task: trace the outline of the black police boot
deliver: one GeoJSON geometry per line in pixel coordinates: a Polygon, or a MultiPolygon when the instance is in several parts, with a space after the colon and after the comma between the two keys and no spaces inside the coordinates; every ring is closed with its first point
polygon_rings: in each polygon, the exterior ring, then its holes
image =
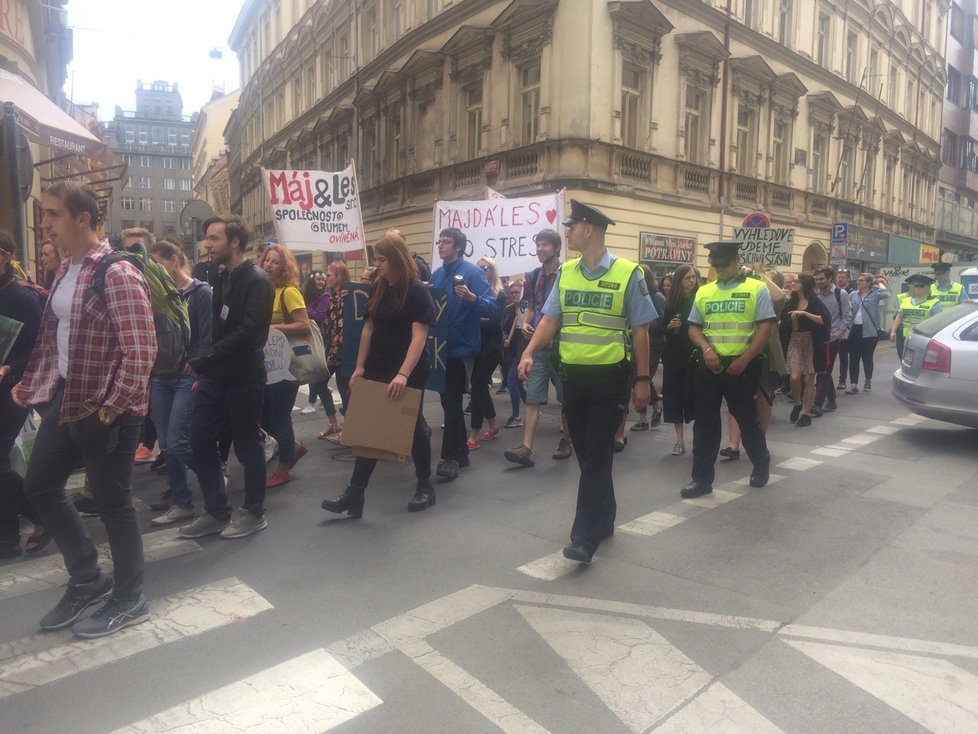
{"type": "Polygon", "coordinates": [[[364,488],[348,485],[339,496],[332,500],[328,499],[323,500],[321,504],[322,509],[336,513],[341,513],[346,512],[352,518],[361,518],[365,501],[364,494],[364,488]]]}
{"type": "Polygon", "coordinates": [[[687,499],[695,498],[709,494],[713,492],[712,485],[700,482],[694,480],[681,490],[680,494],[682,498],[687,499]]]}

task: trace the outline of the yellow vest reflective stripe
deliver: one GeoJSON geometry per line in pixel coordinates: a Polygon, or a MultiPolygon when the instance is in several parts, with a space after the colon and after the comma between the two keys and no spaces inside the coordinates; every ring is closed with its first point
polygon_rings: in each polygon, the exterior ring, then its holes
{"type": "Polygon", "coordinates": [[[765,286],[763,282],[752,278],[748,278],[731,289],[720,289],[714,281],[700,287],[697,292],[694,303],[703,320],[702,332],[718,355],[727,357],[738,356],[746,351],[756,329],[755,320],[758,295],[765,286]]]}
{"type": "Polygon", "coordinates": [[[899,305],[902,315],[902,319],[901,327],[904,337],[909,336],[912,327],[920,323],[930,317],[935,306],[940,303],[939,299],[933,295],[922,303],[914,305],[909,295],[903,294],[905,297],[899,300],[899,305]]]}
{"type": "Polygon", "coordinates": [[[936,285],[932,288],[932,296],[936,298],[942,303],[942,307],[957,305],[960,300],[960,296],[963,289],[962,283],[952,282],[948,291],[943,291],[937,288],[936,285]]]}
{"type": "Polygon", "coordinates": [[[607,272],[592,281],[584,277],[579,258],[563,264],[558,282],[562,319],[559,337],[559,352],[561,363],[583,365],[618,364],[626,358],[626,336],[628,325],[624,314],[625,290],[637,266],[624,258],[616,258],[607,272]]]}

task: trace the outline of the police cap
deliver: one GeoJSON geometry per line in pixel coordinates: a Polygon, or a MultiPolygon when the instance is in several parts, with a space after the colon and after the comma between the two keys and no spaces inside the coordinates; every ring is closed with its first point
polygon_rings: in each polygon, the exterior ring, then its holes
{"type": "Polygon", "coordinates": [[[923,274],[915,274],[906,278],[904,282],[908,285],[911,285],[919,287],[926,287],[931,285],[935,282],[933,278],[923,274]]]}
{"type": "Polygon", "coordinates": [[[567,227],[579,222],[587,223],[604,229],[616,223],[596,208],[571,198],[571,215],[563,222],[563,226],[567,227]]]}
{"type": "Polygon", "coordinates": [[[723,266],[728,265],[733,261],[737,254],[741,243],[734,241],[718,241],[705,244],[705,246],[709,252],[708,262],[713,265],[718,265],[723,266]]]}
{"type": "Polygon", "coordinates": [[[934,274],[949,272],[951,268],[951,263],[939,262],[932,265],[934,274]]]}

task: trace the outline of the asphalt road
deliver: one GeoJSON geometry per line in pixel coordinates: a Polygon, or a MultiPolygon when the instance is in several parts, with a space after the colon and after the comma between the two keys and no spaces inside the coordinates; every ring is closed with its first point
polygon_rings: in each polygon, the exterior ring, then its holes
{"type": "MultiPolygon", "coordinates": [[[[36,622],[61,596],[65,575],[56,551],[0,565],[0,731],[7,732],[514,732],[695,732],[978,731],[978,624],[974,613],[978,580],[978,432],[911,416],[888,395],[896,357],[890,348],[881,354],[874,393],[839,397],[839,410],[800,430],[787,423],[788,403],[779,401],[769,437],[773,482],[763,489],[749,489],[747,460],[720,463],[713,497],[681,502],[678,491],[688,480],[691,458],[669,456],[674,437],[670,426],[630,435],[629,446],[615,459],[619,527],[587,568],[560,559],[573,514],[577,463],[548,458],[557,437],[557,411],[547,408],[537,435],[538,466],[526,470],[505,463],[502,451],[521,442],[517,428],[482,446],[458,481],[437,485],[437,505],[422,513],[405,512],[414,487],[411,466],[384,465],[376,472],[361,521],[323,513],[318,503],[342,489],[352,466],[333,445],[313,439],[324,415],[294,416],[298,433],[311,449],[287,486],[268,493],[268,530],[245,540],[179,540],[174,529],[153,529],[146,503],[163,488],[164,480],[137,466],[136,487],[147,547],[146,590],[155,617],[149,622],[100,641],[77,641],[68,633],[37,634],[36,622]]],[[[431,395],[425,408],[439,447],[438,405],[431,395]]],[[[496,409],[506,418],[509,398],[499,395],[496,409]]],[[[86,521],[95,536],[104,537],[95,518],[86,521]]]]}

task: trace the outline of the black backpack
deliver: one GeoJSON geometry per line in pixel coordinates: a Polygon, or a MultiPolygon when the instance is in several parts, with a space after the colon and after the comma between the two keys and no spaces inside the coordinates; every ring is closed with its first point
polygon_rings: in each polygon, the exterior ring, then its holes
{"type": "Polygon", "coordinates": [[[412,257],[419,272],[419,279],[424,282],[430,281],[431,277],[431,271],[429,265],[424,259],[424,258],[417,254],[412,252],[412,257]]]}

